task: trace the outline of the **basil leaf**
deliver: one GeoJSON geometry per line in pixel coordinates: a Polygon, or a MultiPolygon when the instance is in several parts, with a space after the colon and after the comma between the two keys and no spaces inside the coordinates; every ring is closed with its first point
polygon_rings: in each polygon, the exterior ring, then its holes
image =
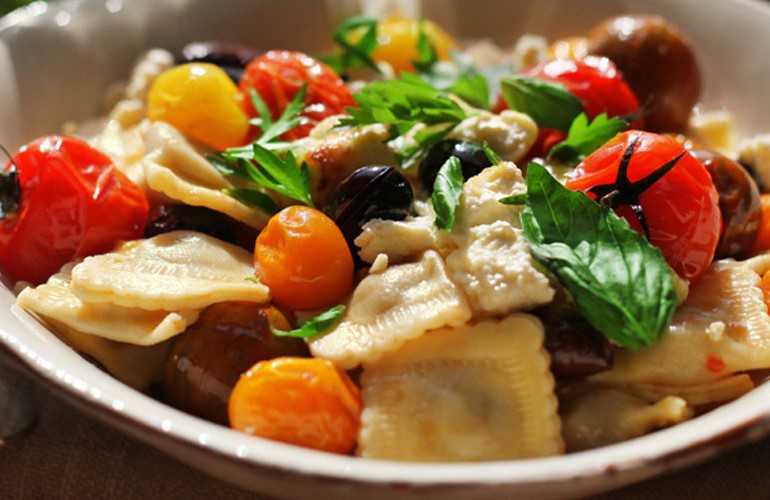
{"type": "Polygon", "coordinates": [[[579,311],[595,328],[620,345],[635,350],[649,346],[663,335],[670,321],[676,306],[672,272],[659,250],[651,244],[611,210],[598,204],[583,193],[569,190],[560,184],[540,164],[530,163],[527,170],[527,202],[521,216],[525,237],[529,240],[534,258],[552,272],[573,298],[579,311]]]}
{"type": "Polygon", "coordinates": [[[580,100],[561,84],[519,75],[511,75],[501,79],[501,92],[511,109],[527,114],[534,120],[539,127],[567,131],[575,118],[583,111],[583,106],[580,100]]]}
{"type": "Polygon", "coordinates": [[[525,205],[527,198],[527,193],[519,193],[517,194],[513,194],[499,199],[498,202],[509,205],[520,206],[525,205]]]}
{"type": "Polygon", "coordinates": [[[440,228],[450,232],[454,224],[456,208],[459,204],[461,195],[463,191],[463,178],[461,162],[457,157],[452,156],[442,165],[437,174],[433,187],[433,192],[431,198],[434,210],[436,214],[436,225],[440,228]]]}
{"type": "Polygon", "coordinates": [[[585,113],[581,113],[573,121],[569,129],[566,139],[553,147],[548,155],[548,159],[555,159],[571,166],[575,166],[613,137],[627,128],[629,123],[618,117],[608,118],[606,113],[600,114],[589,123],[589,119],[585,113]]]}
{"type": "Polygon", "coordinates": [[[338,305],[318,315],[306,322],[299,328],[288,331],[278,329],[271,327],[272,333],[277,336],[285,336],[301,338],[308,338],[326,332],[336,325],[340,320],[345,310],[345,305],[338,305]]]}

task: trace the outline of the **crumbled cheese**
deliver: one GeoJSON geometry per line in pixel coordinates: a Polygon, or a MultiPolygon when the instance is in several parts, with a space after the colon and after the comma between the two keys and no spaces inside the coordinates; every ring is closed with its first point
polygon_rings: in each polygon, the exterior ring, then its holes
{"type": "Polygon", "coordinates": [[[491,223],[498,220],[504,220],[516,227],[521,227],[518,214],[520,208],[500,203],[499,199],[514,194],[522,194],[526,192],[525,181],[519,168],[511,162],[504,162],[499,165],[486,169],[466,182],[463,189],[463,196],[462,205],[458,213],[458,227],[468,227],[491,223]]]}
{"type": "Polygon", "coordinates": [[[452,234],[458,249],[447,256],[447,266],[453,279],[464,289],[472,310],[479,315],[504,315],[517,310],[528,309],[551,302],[554,294],[547,277],[534,266],[527,241],[521,233],[519,217],[520,208],[500,203],[500,198],[515,193],[523,193],[526,189],[521,172],[513,163],[503,162],[498,165],[488,168],[466,182],[457,217],[457,222],[452,234]]]}
{"type": "Polygon", "coordinates": [[[739,161],[751,166],[759,176],[765,186],[770,186],[770,134],[758,135],[749,139],[742,141],[738,148],[739,161]]]}
{"type": "Polygon", "coordinates": [[[537,137],[538,129],[535,123],[528,115],[510,110],[506,110],[497,115],[487,111],[480,111],[461,122],[448,134],[448,138],[478,143],[480,144],[485,142],[504,160],[517,161],[523,158],[529,150],[537,137]]]}
{"type": "Polygon", "coordinates": [[[546,38],[539,35],[529,34],[525,34],[517,40],[512,52],[517,68],[524,69],[535,65],[546,60],[548,56],[548,42],[546,38]]]}
{"type": "Polygon", "coordinates": [[[421,254],[427,249],[440,250],[446,247],[449,242],[448,234],[439,230],[435,225],[433,217],[419,216],[417,217],[409,217],[403,221],[397,221],[378,219],[371,220],[364,225],[362,232],[355,240],[355,244],[360,248],[359,255],[363,261],[371,263],[380,255],[386,255],[390,263],[398,263],[421,254]]]}
{"type": "Polygon", "coordinates": [[[733,125],[733,118],[730,112],[723,110],[704,112],[693,114],[690,120],[689,127],[689,135],[695,139],[705,147],[717,150],[725,154],[729,154],[733,147],[732,135],[733,125]]]}
{"type": "Polygon", "coordinates": [[[708,325],[705,331],[706,335],[711,341],[716,342],[721,340],[725,332],[726,328],[726,324],[721,321],[714,321],[708,325]]]}
{"type": "Polygon", "coordinates": [[[547,277],[534,267],[530,253],[529,245],[518,230],[505,220],[469,228],[463,245],[447,257],[446,262],[452,278],[465,292],[472,310],[477,314],[502,316],[513,311],[527,309],[549,303],[553,298],[554,291],[550,286],[547,277]]]}
{"type": "Polygon", "coordinates": [[[384,272],[388,268],[389,262],[388,256],[385,254],[378,254],[371,266],[369,270],[369,274],[380,274],[384,272]]]}

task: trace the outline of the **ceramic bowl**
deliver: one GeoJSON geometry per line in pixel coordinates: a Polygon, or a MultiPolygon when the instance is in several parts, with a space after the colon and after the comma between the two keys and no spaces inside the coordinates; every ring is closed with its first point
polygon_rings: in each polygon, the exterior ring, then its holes
{"type": "MultiPolygon", "coordinates": [[[[770,427],[770,384],[763,384],[742,398],[688,422],[634,440],[596,450],[543,459],[466,464],[420,464],[367,460],[326,454],[246,436],[179,412],[131,389],[94,367],[29,317],[12,309],[14,295],[5,287],[0,290],[0,344],[10,356],[23,364],[38,380],[50,386],[80,408],[199,469],[247,489],[274,496],[300,498],[353,496],[365,498],[430,498],[555,497],[580,495],[614,488],[692,464],[733,446],[765,435],[770,427]]],[[[342,17],[361,6],[355,0],[325,0],[230,0],[223,2],[184,0],[66,0],[51,5],[37,3],[0,19],[0,141],[11,150],[37,136],[58,131],[65,121],[88,118],[98,112],[105,91],[111,83],[126,78],[134,60],[146,48],[156,46],[176,50],[192,39],[240,40],[261,48],[285,48],[319,52],[329,47],[330,29],[342,17]]],[[[693,41],[704,76],[703,109],[728,109],[734,113],[737,137],[770,130],[770,114],[755,101],[764,98],[770,71],[765,52],[770,43],[770,4],[744,0],[543,0],[403,1],[367,3],[364,10],[395,4],[413,14],[425,14],[459,37],[488,37],[506,45],[525,32],[545,34],[551,38],[582,33],[607,16],[630,12],[663,14],[693,41]]]]}

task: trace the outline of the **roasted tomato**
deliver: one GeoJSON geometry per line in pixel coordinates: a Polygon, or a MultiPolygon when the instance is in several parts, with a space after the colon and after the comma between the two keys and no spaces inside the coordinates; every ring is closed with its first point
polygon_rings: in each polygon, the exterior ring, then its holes
{"type": "Polygon", "coordinates": [[[706,269],[713,259],[720,238],[722,222],[719,205],[719,196],[708,172],[683,146],[670,137],[646,132],[628,131],[617,136],[587,158],[575,169],[574,178],[566,183],[569,188],[583,191],[609,205],[637,231],[646,233],[650,242],[660,248],[667,261],[680,276],[691,281],[697,279],[706,269]]]}
{"type": "Polygon", "coordinates": [[[8,280],[16,281],[21,280],[36,284],[43,282],[63,265],[73,259],[111,250],[117,241],[138,238],[142,236],[149,209],[147,199],[143,192],[115,167],[111,159],[82,140],[60,136],[46,136],[21,148],[7,165],[2,189],[3,217],[0,221],[0,268],[8,280]]]}
{"type": "MultiPolygon", "coordinates": [[[[614,63],[607,58],[590,56],[583,59],[558,59],[545,62],[531,68],[524,73],[527,76],[561,84],[581,101],[588,117],[593,118],[604,112],[611,117],[634,117],[631,128],[643,128],[644,123],[641,117],[636,116],[640,107],[638,100],[617,69],[614,63]]],[[[564,139],[565,132],[542,128],[530,156],[544,156],[557,143],[564,139]]],[[[498,112],[509,107],[501,96],[496,106],[498,112]]]]}
{"type": "Polygon", "coordinates": [[[344,82],[330,67],[303,53],[288,51],[270,51],[248,63],[239,83],[247,113],[254,118],[258,114],[253,105],[249,89],[255,89],[271,111],[272,119],[277,119],[306,83],[305,109],[301,114],[304,118],[304,122],[283,135],[284,140],[294,140],[307,136],[312,128],[323,119],[329,116],[344,113],[346,106],[356,106],[351,93],[344,82]]]}

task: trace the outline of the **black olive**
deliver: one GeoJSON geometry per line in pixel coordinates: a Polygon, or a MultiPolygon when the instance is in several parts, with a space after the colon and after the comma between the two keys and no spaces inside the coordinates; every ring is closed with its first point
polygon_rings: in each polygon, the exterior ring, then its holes
{"type": "Polygon", "coordinates": [[[440,168],[450,157],[454,156],[458,158],[462,166],[463,178],[466,180],[478,174],[492,164],[482,147],[474,143],[450,139],[445,139],[435,144],[428,152],[420,164],[418,174],[421,184],[428,193],[432,193],[435,180],[440,168]]]}
{"type": "Polygon", "coordinates": [[[232,80],[238,83],[243,73],[245,66],[253,59],[261,55],[261,52],[248,46],[232,43],[208,41],[209,42],[194,42],[187,45],[182,49],[181,57],[177,60],[180,63],[201,62],[214,64],[222,68],[232,80]]]}
{"type": "Polygon", "coordinates": [[[168,205],[161,205],[155,208],[149,217],[145,229],[144,237],[147,238],[175,230],[189,230],[201,232],[231,243],[235,243],[235,236],[228,217],[220,213],[205,207],[193,206],[181,204],[172,204],[168,205]]]}
{"type": "Polygon", "coordinates": [[[552,360],[551,369],[555,377],[561,379],[567,378],[584,377],[610,369],[615,361],[611,345],[605,336],[592,327],[584,318],[575,312],[560,310],[545,309],[535,312],[544,324],[545,330],[545,337],[544,346],[549,353],[552,360]]]}
{"type": "Polygon", "coordinates": [[[402,220],[406,217],[413,200],[413,191],[407,179],[395,168],[387,166],[368,166],[357,169],[341,182],[339,186],[330,194],[323,208],[323,212],[335,221],[345,237],[354,256],[357,256],[357,249],[353,242],[362,230],[362,226],[371,219],[402,220]]]}
{"type": "Polygon", "coordinates": [[[722,232],[715,256],[717,258],[737,257],[745,254],[749,251],[757,237],[762,220],[760,194],[759,188],[747,170],[738,163],[712,150],[694,148],[689,151],[708,171],[717,190],[719,197],[719,206],[722,217],[722,232]]]}

